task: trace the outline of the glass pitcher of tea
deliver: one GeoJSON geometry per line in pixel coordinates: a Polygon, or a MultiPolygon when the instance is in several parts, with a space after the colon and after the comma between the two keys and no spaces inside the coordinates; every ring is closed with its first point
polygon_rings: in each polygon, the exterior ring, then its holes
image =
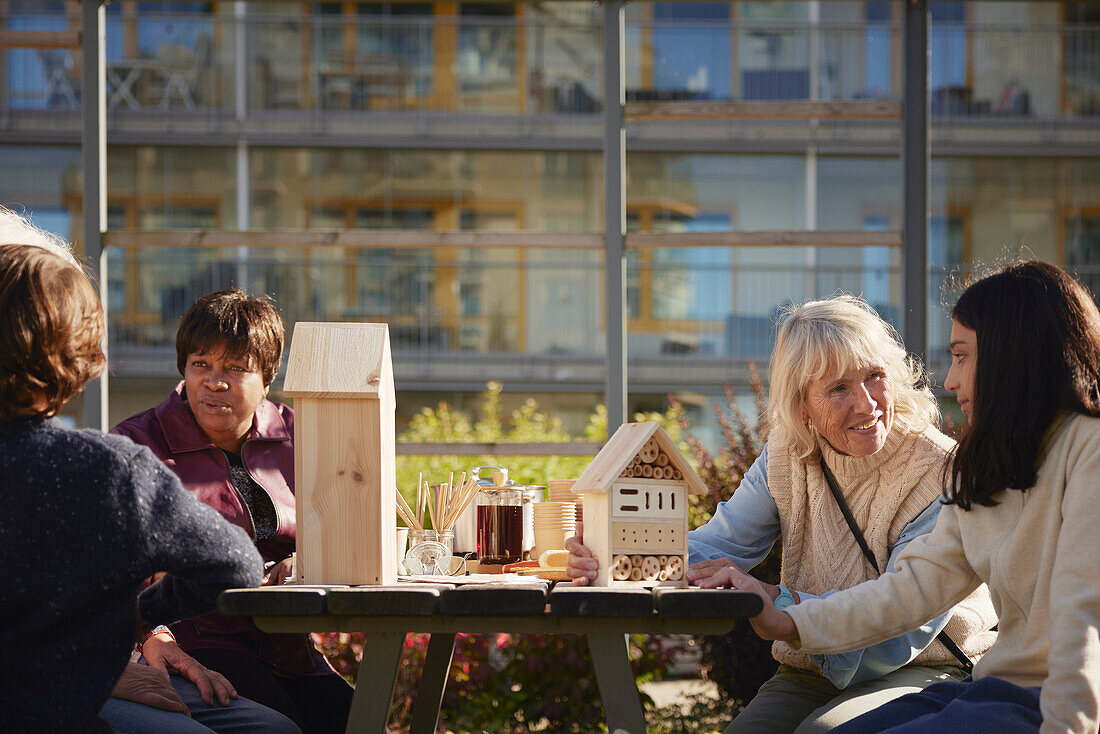
{"type": "Polygon", "coordinates": [[[524,489],[521,485],[486,487],[479,492],[477,500],[477,551],[480,564],[495,565],[513,563],[522,560],[524,535],[523,518],[524,489]]]}

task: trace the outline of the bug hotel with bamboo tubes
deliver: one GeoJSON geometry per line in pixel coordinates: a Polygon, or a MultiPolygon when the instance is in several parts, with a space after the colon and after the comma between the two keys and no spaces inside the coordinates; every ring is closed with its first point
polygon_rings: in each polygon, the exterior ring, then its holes
{"type": "Polygon", "coordinates": [[[705,486],[662,428],[655,421],[622,425],[589,465],[575,485],[576,490],[583,493],[584,541],[599,561],[599,569],[594,584],[604,586],[663,586],[686,587],[688,512],[688,494],[705,493],[705,486]]]}

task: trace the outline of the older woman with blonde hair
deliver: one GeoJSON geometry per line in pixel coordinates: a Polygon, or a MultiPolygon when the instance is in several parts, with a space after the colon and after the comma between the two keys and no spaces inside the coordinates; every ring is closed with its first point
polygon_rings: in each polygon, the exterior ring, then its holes
{"type": "MultiPolygon", "coordinates": [[[[771,364],[768,443],[731,498],[720,505],[711,521],[689,534],[691,582],[707,584],[731,565],[747,573],[767,556],[776,540],[781,542],[781,584],[762,584],[771,603],[781,609],[807,598],[829,595],[891,571],[895,558],[911,540],[932,530],[939,512],[945,460],[955,443],[934,427],[940,415],[919,363],[908,357],[895,331],[861,299],[840,295],[788,308],[781,316],[771,364]]],[[[964,679],[971,661],[992,645],[996,620],[984,586],[947,613],[920,628],[866,648],[839,655],[806,655],[781,642],[772,647],[780,668],[726,730],[735,734],[823,732],[897,697],[939,681],[964,679]]],[[[579,584],[594,578],[597,562],[579,538],[569,540],[569,572],[579,584]]]]}

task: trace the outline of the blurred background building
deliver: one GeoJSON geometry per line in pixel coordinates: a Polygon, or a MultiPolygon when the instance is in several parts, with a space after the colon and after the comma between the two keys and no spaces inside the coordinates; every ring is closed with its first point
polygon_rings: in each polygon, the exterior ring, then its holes
{"type": "MultiPolygon", "coordinates": [[[[160,401],[175,380],[174,333],[179,316],[198,295],[230,284],[275,297],[286,321],[361,320],[389,322],[399,394],[399,421],[442,399],[467,408],[492,378],[515,400],[532,396],[575,431],[604,395],[603,16],[588,2],[155,2],[115,0],[106,8],[107,183],[108,223],[106,281],[110,314],[110,423],[160,401]],[[225,231],[267,232],[235,243],[225,231]],[[407,233],[408,237],[370,238],[370,230],[407,233]]],[[[750,361],[766,370],[775,314],[785,304],[842,290],[862,295],[895,324],[902,314],[900,119],[827,118],[627,122],[626,207],[628,238],[626,289],[630,411],[661,408],[672,391],[703,419],[725,383],[746,392],[750,361]],[[708,232],[743,235],[708,244],[708,232]],[[784,238],[793,229],[818,236],[784,238]]],[[[1073,268],[1096,294],[1100,281],[1100,3],[930,1],[931,186],[928,273],[928,361],[941,378],[946,368],[946,276],[1024,253],[1073,268]]],[[[631,2],[625,10],[626,102],[901,100],[903,3],[895,0],[780,1],[772,2],[631,2]]],[[[21,47],[0,52],[0,203],[30,212],[40,225],[82,243],[81,60],[80,48],[21,47]]],[[[81,27],[80,3],[0,1],[0,31],[74,31],[81,27]]]]}

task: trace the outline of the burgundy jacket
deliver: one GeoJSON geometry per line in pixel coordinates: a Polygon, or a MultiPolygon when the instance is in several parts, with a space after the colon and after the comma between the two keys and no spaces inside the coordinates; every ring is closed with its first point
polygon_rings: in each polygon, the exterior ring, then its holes
{"type": "MultiPolygon", "coordinates": [[[[230,522],[239,526],[255,538],[251,516],[231,483],[228,463],[223,453],[212,444],[195,420],[183,396],[182,380],[163,402],[120,423],[112,431],[149,448],[180,478],[185,488],[201,501],[217,510],[230,522]]],[[[256,545],[265,562],[278,562],[289,556],[295,549],[295,522],[293,424],[293,411],[288,407],[264,399],[256,410],[253,428],[241,449],[242,460],[252,476],[272,499],[278,518],[278,528],[275,536],[256,545]]],[[[250,655],[287,672],[300,673],[331,672],[320,660],[305,635],[270,634],[260,631],[249,618],[225,616],[217,611],[175,623],[171,629],[182,649],[223,648],[250,655]]]]}

